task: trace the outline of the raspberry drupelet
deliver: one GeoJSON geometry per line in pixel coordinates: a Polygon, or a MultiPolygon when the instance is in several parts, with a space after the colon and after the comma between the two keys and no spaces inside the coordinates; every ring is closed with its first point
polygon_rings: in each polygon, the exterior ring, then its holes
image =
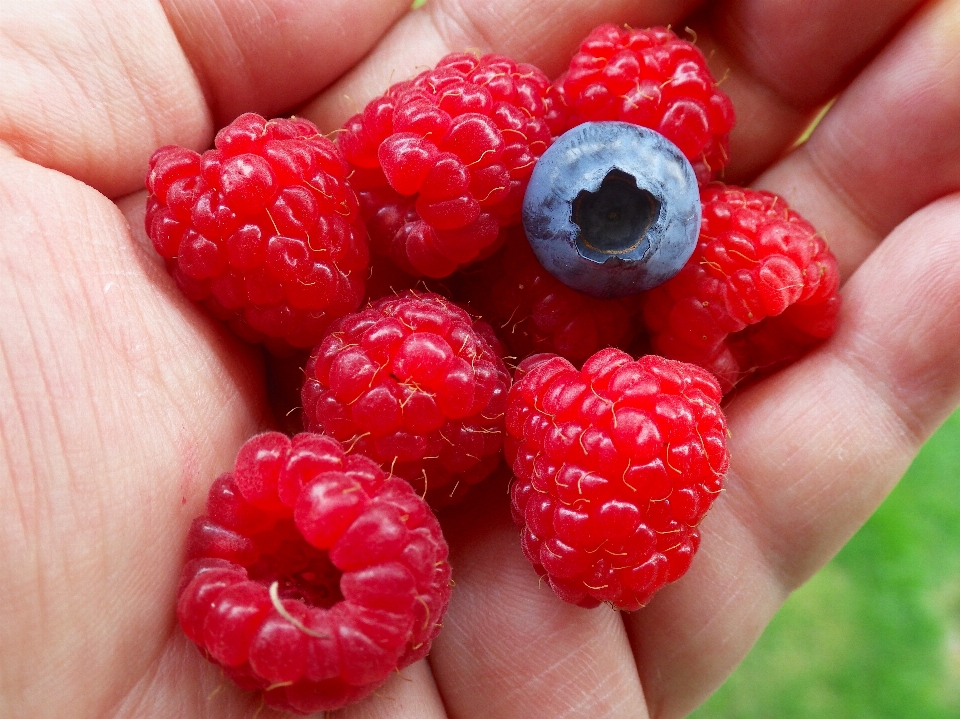
{"type": "Polygon", "coordinates": [[[654,351],[667,357],[698,364],[716,375],[725,393],[748,377],[765,375],[792,362],[834,332],[840,303],[838,266],[835,257],[813,227],[774,193],[712,183],[701,190],[702,222],[697,248],[685,267],[674,278],[645,294],[643,313],[654,351]]]}
{"type": "Polygon", "coordinates": [[[457,295],[490,324],[519,361],[534,353],[555,353],[575,363],[580,363],[598,350],[611,346],[627,349],[642,331],[641,306],[638,296],[615,299],[598,299],[572,289],[555,278],[541,265],[532,251],[521,226],[503,229],[506,239],[503,247],[491,257],[463,271],[459,290],[457,295]]]}
{"type": "Polygon", "coordinates": [[[515,475],[511,490],[513,519],[522,529],[522,551],[561,599],[587,608],[606,602],[626,611],[644,606],[659,588],[685,574],[700,543],[698,525],[719,492],[728,465],[725,419],[719,405],[721,394],[715,379],[698,367],[650,355],[634,361],[628,354],[612,348],[595,353],[578,372],[569,362],[555,355],[535,355],[520,364],[510,395],[505,449],[515,475]]]}
{"type": "Polygon", "coordinates": [[[439,278],[495,250],[499,227],[518,222],[524,191],[534,164],[550,142],[545,95],[550,83],[538,68],[498,55],[451,54],[441,59],[437,66],[410,80],[393,85],[386,94],[370,102],[363,111],[347,121],[337,140],[353,170],[351,182],[357,191],[374,252],[388,256],[403,270],[411,275],[439,278]]]}
{"type": "Polygon", "coordinates": [[[346,181],[348,170],[337,147],[306,120],[296,118],[268,120],[248,112],[217,133],[214,149],[201,154],[185,148],[167,145],[154,152],[146,182],[149,193],[145,222],[147,233],[182,291],[250,342],[261,342],[278,352],[315,346],[332,320],[357,308],[362,300],[369,258],[367,240],[355,194],[346,181]]]}
{"type": "Polygon", "coordinates": [[[679,37],[667,28],[620,29],[610,23],[597,27],[585,38],[566,71],[550,88],[548,121],[555,136],[579,124],[591,121],[623,121],[655,130],[676,145],[691,163],[701,185],[715,178],[728,161],[728,135],[735,122],[734,108],[729,98],[718,88],[702,53],[694,44],[679,37]]]}
{"type": "Polygon", "coordinates": [[[373,692],[394,671],[425,657],[438,630],[451,592],[447,547],[434,514],[406,482],[386,475],[373,461],[358,455],[347,455],[335,439],[302,432],[292,438],[272,431],[252,438],[240,449],[233,472],[218,477],[209,491],[206,513],[191,526],[176,612],[184,633],[242,689],[261,690],[267,705],[302,713],[339,708],[373,692]]]}
{"type": "Polygon", "coordinates": [[[385,469],[411,482],[436,508],[456,501],[473,485],[493,473],[501,459],[504,415],[511,378],[501,356],[500,344],[487,324],[473,319],[466,311],[439,295],[408,292],[384,298],[336,322],[306,364],[302,398],[306,429],[335,436],[350,450],[375,459],[385,469]]]}

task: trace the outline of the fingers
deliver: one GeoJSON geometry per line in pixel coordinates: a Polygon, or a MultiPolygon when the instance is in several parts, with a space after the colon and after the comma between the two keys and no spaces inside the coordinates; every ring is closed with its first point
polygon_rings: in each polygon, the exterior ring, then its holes
{"type": "Polygon", "coordinates": [[[505,53],[540,66],[551,78],[560,74],[588,30],[602,22],[624,23],[636,27],[672,23],[679,29],[689,22],[697,28],[698,43],[708,55],[717,77],[725,77],[724,89],[733,97],[740,119],[731,139],[733,160],[725,177],[732,182],[744,182],[782,153],[794,141],[816,112],[875,51],[878,44],[919,4],[918,0],[892,0],[878,4],[864,0],[763,3],[739,0],[709,6],[692,18],[687,18],[699,2],[631,4],[609,1],[602,5],[562,2],[536,2],[481,3],[470,0],[432,1],[397,24],[373,53],[302,112],[330,132],[391,84],[435,63],[443,54],[468,48],[505,53]]]}
{"type": "Polygon", "coordinates": [[[380,37],[410,6],[410,0],[331,0],[291,3],[277,0],[255,3],[244,0],[163,0],[164,9],[187,57],[200,80],[217,125],[224,125],[242,112],[253,111],[268,116],[287,111],[330,83],[367,53],[380,37]]]}
{"type": "Polygon", "coordinates": [[[590,611],[560,602],[546,585],[540,586],[533,568],[520,552],[517,529],[509,519],[508,500],[503,483],[488,482],[480,498],[471,494],[466,506],[444,516],[444,529],[452,548],[451,560],[456,585],[442,631],[431,650],[430,661],[444,702],[452,719],[493,716],[502,719],[555,719],[559,717],[591,717],[640,719],[647,716],[642,692],[620,614],[604,606],[590,611]]]}
{"type": "Polygon", "coordinates": [[[926,7],[838,99],[807,143],[761,176],[757,184],[781,193],[822,232],[839,258],[842,274],[849,275],[887,233],[908,215],[935,199],[960,188],[960,132],[960,67],[956,50],[960,36],[960,2],[947,0],[926,7]]]}
{"type": "MultiPolygon", "coordinates": [[[[152,4],[102,3],[94,15],[80,6],[20,10],[11,2],[0,8],[7,32],[1,64],[3,76],[15,78],[0,90],[0,106],[11,109],[0,120],[0,138],[26,158],[71,175],[114,197],[141,187],[147,158],[158,145],[176,143],[200,149],[208,144],[213,128],[247,109],[272,114],[284,112],[332,82],[364,56],[405,11],[406,0],[380,0],[375,3],[298,4],[169,0],[165,14],[152,4]]],[[[733,96],[743,119],[732,140],[735,159],[727,179],[744,179],[773,157],[799,132],[810,113],[911,7],[909,0],[899,0],[876,7],[861,2],[819,3],[794,22],[790,4],[773,15],[758,12],[753,3],[734,3],[711,15],[711,26],[702,43],[708,51],[712,32],[720,48],[715,69],[733,68],[726,88],[733,96]],[[743,43],[747,49],[735,55],[726,49],[743,43]],[[812,39],[796,29],[818,28],[812,39]],[[833,32],[843,32],[843,42],[837,42],[833,32]]],[[[497,3],[435,0],[405,17],[361,64],[304,111],[329,131],[395,80],[409,75],[448,52],[473,47],[507,53],[539,65],[550,75],[558,75],[584,35],[598,22],[622,22],[637,26],[681,21],[699,3],[645,3],[642,8],[623,0],[588,6],[571,0],[497,3]]]]}
{"type": "MultiPolygon", "coordinates": [[[[116,705],[109,715],[117,718],[162,719],[173,717],[193,719],[290,719],[294,714],[265,706],[260,692],[240,690],[217,666],[206,660],[193,644],[178,630],[174,630],[170,636],[162,653],[137,684],[116,705]]],[[[338,711],[318,712],[309,715],[318,719],[446,719],[446,714],[426,661],[420,661],[394,674],[371,695],[358,703],[338,711]]]]}
{"type": "Polygon", "coordinates": [[[172,607],[187,527],[201,510],[209,483],[226,468],[241,442],[261,426],[267,413],[253,356],[190,310],[164,273],[131,240],[126,223],[114,205],[81,183],[18,158],[0,159],[0,237],[17,240],[0,243],[0,304],[3,308],[0,363],[0,562],[6,569],[5,599],[0,608],[0,672],[8,701],[24,715],[103,716],[157,654],[172,622],[172,607]]]}
{"type": "Polygon", "coordinates": [[[785,195],[829,240],[849,281],[838,334],[820,351],[792,369],[755,387],[730,406],[733,466],[726,493],[704,525],[704,550],[689,578],[668,590],[629,624],[651,710],[665,717],[682,716],[719,685],[749,648],[789,591],[827,561],[893,487],[922,442],[958,402],[958,296],[956,223],[960,218],[956,196],[919,208],[958,187],[956,129],[960,104],[956,76],[957,3],[929,6],[909,24],[840,97],[809,142],[759,178],[759,185],[785,195]]]}
{"type": "Polygon", "coordinates": [[[584,3],[578,0],[505,0],[498,2],[483,0],[429,0],[423,7],[409,14],[385,35],[382,42],[354,69],[303,109],[302,114],[315,122],[326,132],[335,130],[349,117],[362,109],[369,100],[383,93],[390,84],[406,79],[434,64],[445,54],[471,49],[506,54],[520,61],[533,63],[552,78],[562,72],[584,37],[598,24],[609,22],[639,27],[676,22],[704,0],[685,0],[681,2],[657,0],[640,4],[626,0],[607,0],[597,3],[584,3]]]}
{"type": "Polygon", "coordinates": [[[447,714],[431,674],[430,668],[426,660],[422,660],[394,675],[370,697],[359,703],[337,712],[328,714],[329,719],[400,719],[446,719],[447,714]]]}
{"type": "Polygon", "coordinates": [[[409,0],[378,0],[372,3],[331,0],[319,3],[172,0],[164,5],[145,1],[109,0],[95,4],[46,0],[41,3],[0,2],[0,109],[0,138],[24,158],[71,175],[113,198],[142,188],[149,156],[158,146],[174,143],[200,150],[209,145],[214,129],[244,111],[281,114],[312,96],[362,57],[380,36],[409,6],[409,0]]]}
{"type": "Polygon", "coordinates": [[[704,544],[689,576],[661,593],[648,608],[629,618],[627,625],[635,644],[637,663],[653,713],[666,718],[684,716],[720,684],[746,652],[785,597],[837,551],[893,487],[921,445],[960,400],[960,232],[960,195],[953,195],[917,212],[893,231],[847,282],[838,332],[824,346],[793,367],[761,383],[734,400],[728,410],[733,464],[726,490],[703,526],[704,544]]]}
{"type": "Polygon", "coordinates": [[[819,107],[832,98],[869,59],[883,42],[920,3],[916,0],[843,0],[782,0],[772,3],[759,0],[728,0],[713,4],[692,22],[699,36],[698,43],[707,54],[718,78],[724,78],[722,88],[732,97],[739,121],[731,135],[730,162],[723,176],[728,183],[745,184],[793,143],[819,107]]]}
{"type": "MultiPolygon", "coordinates": [[[[266,707],[258,693],[241,691],[224,673],[222,669],[205,659],[190,640],[174,625],[175,620],[171,616],[171,630],[162,650],[136,683],[112,706],[109,716],[119,719],[164,719],[168,716],[189,719],[289,719],[290,714],[266,707]]],[[[96,716],[107,716],[103,713],[96,716]]]]}
{"type": "Polygon", "coordinates": [[[0,2],[0,109],[0,138],[25,159],[64,172],[112,197],[142,187],[148,158],[156,147],[173,142],[200,148],[209,141],[211,126],[200,88],[158,3],[120,0],[95,4],[48,0],[28,3],[0,2]]]}

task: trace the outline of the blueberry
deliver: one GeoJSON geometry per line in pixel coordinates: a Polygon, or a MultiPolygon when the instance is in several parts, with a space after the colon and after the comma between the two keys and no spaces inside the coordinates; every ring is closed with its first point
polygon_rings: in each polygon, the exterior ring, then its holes
{"type": "Polygon", "coordinates": [[[675,145],[655,131],[624,122],[590,122],[579,125],[560,136],[536,163],[524,198],[521,218],[532,249],[545,269],[571,288],[601,298],[620,297],[653,288],[677,274],[695,250],[701,215],[698,185],[691,165],[675,145]]]}

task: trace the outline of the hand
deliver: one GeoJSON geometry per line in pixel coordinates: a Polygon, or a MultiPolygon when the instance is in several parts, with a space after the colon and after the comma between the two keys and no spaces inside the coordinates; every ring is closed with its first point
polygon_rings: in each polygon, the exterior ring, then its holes
{"type": "Polygon", "coordinates": [[[880,503],[925,440],[960,400],[960,66],[954,53],[960,28],[954,3],[909,0],[676,3],[437,0],[408,13],[409,0],[327,0],[321,3],[197,1],[16,4],[0,2],[0,237],[0,369],[0,560],[6,582],[0,624],[0,714],[12,717],[270,717],[272,712],[222,678],[176,628],[174,601],[188,524],[202,509],[207,488],[249,435],[273,425],[260,351],[244,346],[179,295],[142,233],[143,177],[150,152],[165,143],[207,148],[215,130],[243,111],[304,115],[330,132],[370,98],[448,52],[471,47],[506,53],[557,76],[586,32],[601,22],[692,27],[734,102],[739,114],[726,180],[776,191],[819,228],[841,261],[844,303],[837,335],[795,365],[739,394],[728,404],[732,466],[724,492],[703,524],[703,544],[690,573],[634,615],[565,606],[539,583],[521,552],[500,486],[446,516],[457,587],[432,656],[394,677],[372,699],[342,712],[347,717],[681,717],[695,707],[730,674],[788,594],[827,561],[880,503]],[[839,97],[806,145],[788,150],[819,107],[839,97]]]}

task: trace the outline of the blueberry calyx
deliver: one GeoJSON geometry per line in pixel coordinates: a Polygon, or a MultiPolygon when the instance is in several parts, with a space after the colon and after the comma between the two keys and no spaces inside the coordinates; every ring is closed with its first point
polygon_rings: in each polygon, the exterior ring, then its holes
{"type": "MultiPolygon", "coordinates": [[[[613,255],[626,253],[636,249],[659,214],[661,203],[648,191],[638,188],[634,177],[617,169],[613,169],[606,175],[596,193],[582,189],[573,202],[571,219],[580,229],[577,245],[582,255],[613,255]]],[[[597,257],[598,261],[605,261],[607,257],[597,257]]]]}
{"type": "Polygon", "coordinates": [[[622,122],[594,122],[579,125],[558,138],[535,165],[524,199],[522,219],[530,245],[545,269],[573,289],[598,297],[619,297],[644,291],[665,282],[682,268],[695,249],[700,225],[699,191],[694,170],[676,146],[660,134],[646,128],[622,122]]]}

